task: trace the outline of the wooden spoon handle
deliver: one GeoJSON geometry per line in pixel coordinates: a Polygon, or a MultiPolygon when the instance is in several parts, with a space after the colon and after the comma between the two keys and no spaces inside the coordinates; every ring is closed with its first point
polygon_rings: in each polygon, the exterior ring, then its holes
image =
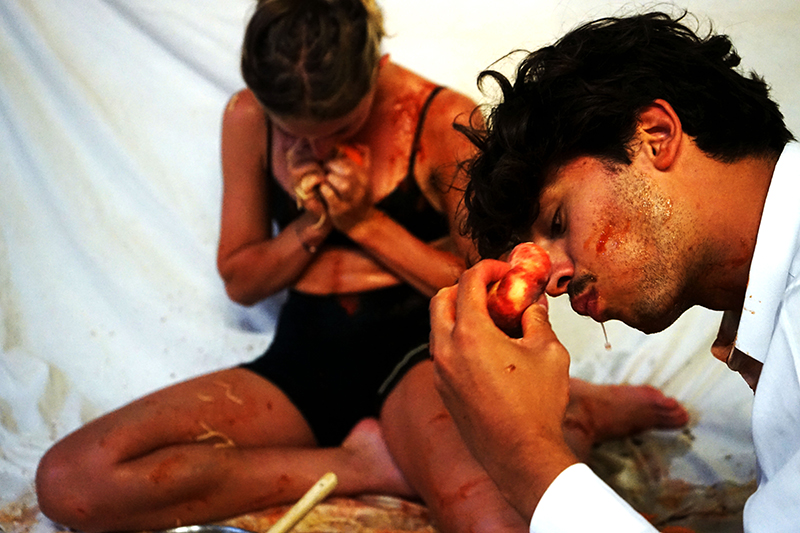
{"type": "Polygon", "coordinates": [[[326,497],[336,486],[338,482],[337,476],[332,472],[328,472],[319,479],[311,489],[298,500],[298,502],[285,513],[266,533],[285,533],[297,524],[309,511],[326,497]]]}

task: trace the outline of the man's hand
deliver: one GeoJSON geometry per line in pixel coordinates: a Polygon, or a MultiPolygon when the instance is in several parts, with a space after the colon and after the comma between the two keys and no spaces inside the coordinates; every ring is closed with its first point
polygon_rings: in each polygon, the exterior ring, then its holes
{"type": "Polygon", "coordinates": [[[508,500],[526,519],[530,519],[541,496],[558,474],[577,460],[563,440],[562,423],[569,397],[569,355],[551,330],[545,305],[532,305],[523,315],[523,338],[509,338],[494,324],[487,311],[487,286],[503,276],[510,268],[508,263],[485,259],[463,274],[458,285],[441,290],[431,301],[431,353],[434,359],[437,387],[468,447],[484,467],[508,500]]]}

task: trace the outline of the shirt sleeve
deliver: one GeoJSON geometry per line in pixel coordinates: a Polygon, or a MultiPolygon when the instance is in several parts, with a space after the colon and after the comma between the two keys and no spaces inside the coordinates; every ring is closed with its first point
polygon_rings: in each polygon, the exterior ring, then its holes
{"type": "Polygon", "coordinates": [[[656,529],[642,516],[593,473],[587,465],[579,463],[566,468],[547,489],[535,510],[530,525],[530,533],[583,533],[590,531],[597,533],[657,533],[656,529]]]}

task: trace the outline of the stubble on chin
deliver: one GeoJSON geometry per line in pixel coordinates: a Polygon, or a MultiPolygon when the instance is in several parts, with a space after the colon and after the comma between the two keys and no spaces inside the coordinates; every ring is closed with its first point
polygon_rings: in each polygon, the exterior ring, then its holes
{"type": "Polygon", "coordinates": [[[686,279],[685,258],[681,253],[681,240],[687,228],[682,226],[683,212],[643,173],[627,168],[616,174],[613,188],[621,207],[621,216],[628,219],[631,227],[638,230],[628,235],[624,244],[625,252],[614,260],[620,274],[627,272],[630,282],[628,299],[630,303],[621,318],[625,323],[647,333],[661,331],[675,321],[684,310],[680,301],[680,295],[686,279]]]}

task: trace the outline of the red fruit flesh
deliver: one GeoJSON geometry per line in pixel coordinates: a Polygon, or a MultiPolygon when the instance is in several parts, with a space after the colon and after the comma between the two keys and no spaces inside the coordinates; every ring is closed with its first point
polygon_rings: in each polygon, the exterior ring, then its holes
{"type": "Polygon", "coordinates": [[[523,312],[540,298],[550,277],[551,265],[547,252],[536,244],[529,242],[519,244],[513,249],[508,258],[511,268],[504,276],[490,287],[487,298],[487,305],[490,316],[498,327],[511,336],[521,336],[521,320],[523,312]]]}

